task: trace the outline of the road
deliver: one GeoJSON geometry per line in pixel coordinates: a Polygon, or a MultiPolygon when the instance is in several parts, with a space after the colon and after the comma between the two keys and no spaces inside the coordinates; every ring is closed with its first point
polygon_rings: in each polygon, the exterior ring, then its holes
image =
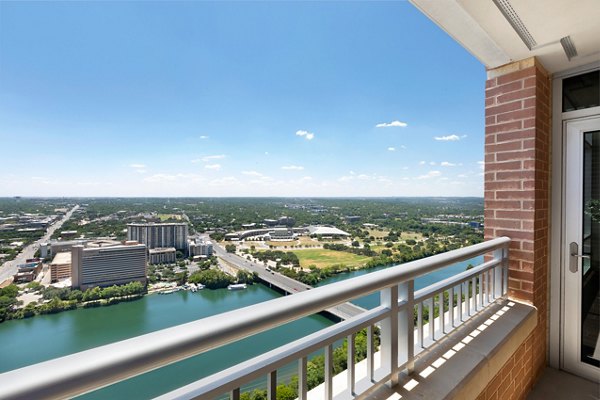
{"type": "Polygon", "coordinates": [[[47,230],[43,237],[25,247],[17,256],[14,260],[4,263],[0,268],[0,283],[16,274],[18,265],[25,263],[26,260],[32,258],[39,247],[40,243],[47,242],[56,230],[61,228],[65,221],[67,221],[80,206],[76,204],[71,210],[67,212],[64,217],[51,225],[47,230]]]}
{"type": "MultiPolygon", "coordinates": [[[[216,255],[225,261],[237,267],[257,273],[262,280],[281,289],[290,294],[296,293],[312,289],[310,285],[305,284],[273,271],[269,271],[264,265],[247,260],[235,254],[226,252],[220,245],[213,243],[213,249],[216,255]]],[[[351,303],[343,303],[326,310],[337,317],[344,320],[359,314],[365,310],[351,303]]]]}

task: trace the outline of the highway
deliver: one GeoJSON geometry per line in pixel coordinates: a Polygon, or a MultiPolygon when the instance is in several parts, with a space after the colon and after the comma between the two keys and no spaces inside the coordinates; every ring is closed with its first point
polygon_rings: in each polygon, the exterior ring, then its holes
{"type": "Polygon", "coordinates": [[[1,266],[0,267],[0,284],[17,273],[17,265],[25,263],[26,260],[32,258],[39,247],[40,243],[47,242],[56,230],[61,228],[65,221],[67,221],[80,206],[76,204],[71,210],[67,212],[64,217],[47,228],[47,230],[43,237],[25,247],[17,256],[14,260],[8,261],[1,266]]]}
{"type": "MultiPolygon", "coordinates": [[[[233,253],[227,253],[225,249],[214,242],[213,250],[218,257],[238,268],[257,273],[261,280],[286,292],[292,294],[313,289],[310,285],[305,284],[283,275],[275,271],[269,271],[264,265],[247,260],[233,253]]],[[[329,309],[324,310],[342,320],[348,319],[365,311],[364,309],[351,303],[343,303],[329,309]]]]}

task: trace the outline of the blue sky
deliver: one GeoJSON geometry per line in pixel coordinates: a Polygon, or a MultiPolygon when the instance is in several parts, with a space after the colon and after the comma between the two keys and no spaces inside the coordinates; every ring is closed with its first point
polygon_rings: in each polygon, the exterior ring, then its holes
{"type": "Polygon", "coordinates": [[[151,2],[0,2],[0,196],[483,196],[484,66],[407,2],[151,2]]]}

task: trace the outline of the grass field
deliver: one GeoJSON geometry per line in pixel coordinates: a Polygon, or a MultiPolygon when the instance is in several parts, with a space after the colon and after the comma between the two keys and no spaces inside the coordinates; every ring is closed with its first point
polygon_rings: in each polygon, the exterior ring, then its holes
{"type": "Polygon", "coordinates": [[[381,240],[388,235],[389,231],[390,230],[373,229],[369,229],[368,232],[369,232],[369,236],[373,236],[376,240],[381,240]]]}
{"type": "Polygon", "coordinates": [[[162,220],[160,221],[165,221],[171,219],[181,220],[181,215],[173,214],[159,214],[158,217],[162,220]]]}
{"type": "Polygon", "coordinates": [[[411,232],[402,232],[401,235],[401,239],[405,240],[410,239],[416,240],[418,241],[423,239],[423,235],[421,233],[411,232]]]}
{"type": "Polygon", "coordinates": [[[347,266],[352,267],[359,266],[370,260],[371,257],[363,256],[341,251],[328,250],[324,249],[306,249],[304,250],[296,250],[292,251],[299,257],[301,268],[306,268],[311,265],[315,265],[319,268],[322,268],[337,264],[344,264],[347,266]]]}

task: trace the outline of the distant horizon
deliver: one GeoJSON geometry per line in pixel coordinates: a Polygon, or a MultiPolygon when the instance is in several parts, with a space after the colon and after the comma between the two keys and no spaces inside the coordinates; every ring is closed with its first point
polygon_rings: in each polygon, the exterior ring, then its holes
{"type": "Polygon", "coordinates": [[[408,197],[483,197],[484,101],[485,67],[409,2],[239,2],[0,2],[0,81],[0,141],[4,144],[0,172],[0,196],[20,196],[113,197],[408,197]]]}

